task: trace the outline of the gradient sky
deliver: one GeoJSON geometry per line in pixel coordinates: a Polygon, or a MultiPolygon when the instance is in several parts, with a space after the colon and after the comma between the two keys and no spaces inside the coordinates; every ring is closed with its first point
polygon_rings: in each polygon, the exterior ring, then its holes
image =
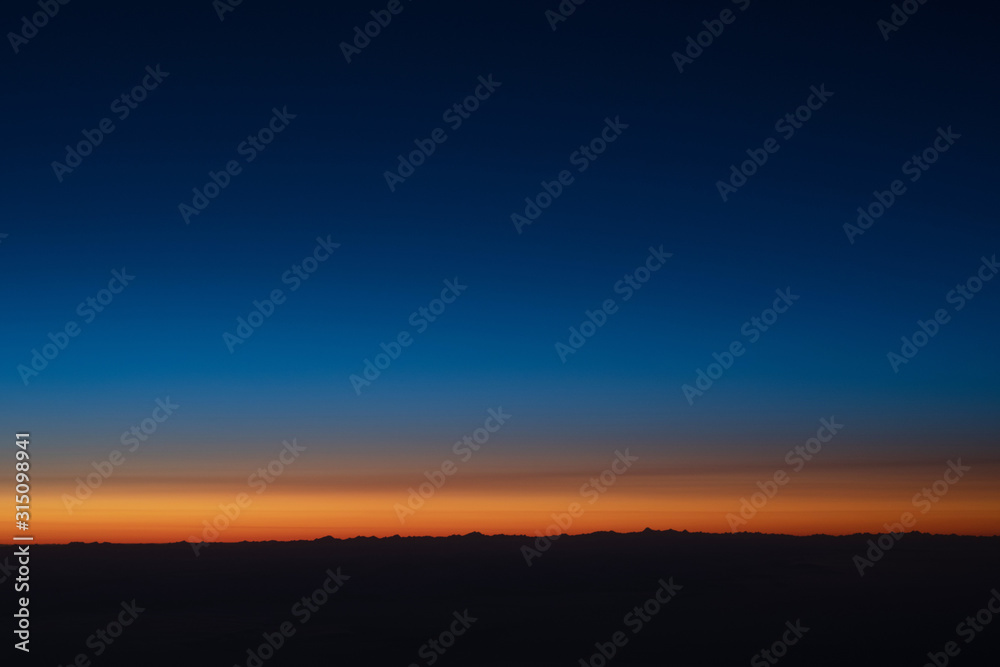
{"type": "MultiPolygon", "coordinates": [[[[581,497],[580,488],[626,448],[639,459],[567,531],[666,529],[728,531],[726,518],[829,417],[845,426],[744,529],[792,533],[876,531],[914,507],[911,499],[959,458],[972,469],[915,527],[933,532],[1000,533],[1000,457],[997,452],[1000,281],[990,282],[958,312],[946,296],[1000,250],[994,193],[1000,144],[986,63],[996,60],[995,7],[928,2],[886,41],[876,24],[891,15],[890,3],[584,3],[553,31],[544,13],[559,3],[410,3],[348,64],[338,46],[386,4],[244,2],[220,21],[209,1],[191,3],[66,5],[33,38],[2,55],[8,126],[1,164],[7,207],[0,231],[3,303],[0,432],[32,432],[35,535],[42,541],[171,541],[187,539],[241,491],[255,499],[219,540],[493,532],[534,534],[581,497]],[[392,509],[441,462],[498,407],[513,416],[404,524],[392,509]],[[166,398],[181,406],[71,515],[61,499],[166,398]],[[842,227],[898,178],[907,192],[852,245],[842,227]],[[747,351],[691,406],[680,389],[737,339],[747,351]],[[510,217],[566,168],[576,179],[534,223],[517,232],[510,217]],[[276,288],[288,299],[232,354],[222,336],[276,288]],[[620,309],[564,364],[554,347],[609,297],[620,309]],[[894,372],[886,357],[941,307],[952,317],[911,361],[894,372]],[[715,184],[772,136],[781,148],[724,203],[715,184]],[[232,159],[243,171],[188,225],[177,209],[232,159]],[[440,126],[449,138],[392,192],[383,174],[440,126]],[[358,396],[349,379],[403,330],[414,342],[358,396]],[[736,19],[680,74],[671,56],[728,7],[736,19]],[[116,128],[60,183],[51,166],[107,116],[116,128]],[[246,479],[294,438],[307,450],[258,496],[246,479]],[[912,184],[900,169],[948,126],[962,137],[912,184]],[[81,332],[27,385],[18,370],[71,320],[81,332]],[[284,107],[297,117],[249,164],[237,148],[284,107]],[[122,268],[136,278],[90,323],[76,309],[122,268]],[[614,286],[660,246],[673,256],[626,302],[614,286]],[[570,156],[600,133],[609,117],[629,126],[582,174],[570,156]],[[787,141],[774,126],[822,85],[834,95],[787,141]],[[318,236],[341,245],[295,292],[281,277],[313,251],[318,236]],[[419,334],[409,317],[455,279],[469,288],[419,334]],[[501,85],[454,131],[441,116],[490,75],[501,85]],[[740,331],[786,288],[801,298],[754,342],[740,331]],[[158,65],[169,75],[121,121],[110,105],[158,65]]],[[[38,7],[19,0],[0,13],[5,33],[38,7]]]]}

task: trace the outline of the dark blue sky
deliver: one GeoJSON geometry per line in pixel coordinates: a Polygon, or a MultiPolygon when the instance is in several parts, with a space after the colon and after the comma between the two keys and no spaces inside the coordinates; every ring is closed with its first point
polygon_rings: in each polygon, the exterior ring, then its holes
{"type": "MultiPolygon", "coordinates": [[[[191,3],[69,3],[17,51],[2,56],[8,130],[1,160],[7,207],[2,225],[4,417],[38,424],[65,450],[110,439],[165,394],[191,407],[172,427],[177,446],[210,455],[213,442],[269,443],[292,432],[340,443],[359,457],[434,443],[475,426],[483,409],[500,404],[519,414],[508,449],[548,453],[626,438],[720,455],[772,437],[799,439],[822,414],[850,416],[854,446],[904,452],[917,442],[931,452],[956,445],[984,446],[996,432],[998,281],[956,313],[945,295],[1000,249],[995,211],[998,141],[993,85],[996,9],[981,3],[927,3],[885,42],[875,23],[891,14],[890,3],[716,3],[585,2],[553,32],[544,14],[559,3],[410,3],[348,65],[339,47],[385,3],[286,3],[246,0],[220,21],[208,0],[191,3]],[[359,397],[348,380],[391,339],[455,277],[469,288],[359,397]],[[962,136],[870,229],[850,243],[842,227],[901,175],[902,163],[932,144],[941,126],[962,136]],[[787,287],[801,299],[691,406],[680,389],[721,352],[787,287]],[[26,386],[17,370],[96,293],[123,267],[137,278],[26,386]],[[940,307],[954,316],[914,359],[894,373],[885,356],[940,307]],[[621,309],[564,365],[553,347],[608,297],[621,309]],[[288,300],[231,355],[221,337],[276,287],[288,300]],[[177,208],[232,159],[243,171],[187,226],[177,208]],[[532,225],[517,233],[510,217],[566,168],[575,180],[532,225]],[[382,174],[440,126],[449,138],[391,193],[382,174]],[[715,184],[772,136],[782,147],[724,203],[715,184]],[[51,165],[107,116],[116,128],[60,183],[51,165]],[[735,21],[680,74],[671,56],[728,7],[735,21]],[[613,286],[660,245],[673,256],[632,299],[622,303],[613,286]],[[609,117],[629,126],[582,174],[570,162],[572,152],[599,135],[609,117]],[[142,81],[147,65],[170,73],[123,121],[110,111],[112,101],[142,81]],[[294,293],[281,276],[313,251],[319,236],[341,245],[294,293]],[[441,115],[490,75],[501,84],[456,131],[441,115]],[[250,164],[236,147],[268,123],[275,107],[296,116],[250,164]],[[822,86],[834,93],[789,140],[774,125],[822,86]]],[[[8,2],[0,16],[5,33],[38,7],[8,2]]]]}

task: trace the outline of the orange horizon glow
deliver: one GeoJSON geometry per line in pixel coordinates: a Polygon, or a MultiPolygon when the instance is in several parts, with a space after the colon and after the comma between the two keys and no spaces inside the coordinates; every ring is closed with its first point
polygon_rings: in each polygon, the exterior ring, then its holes
{"type": "Polygon", "coordinates": [[[580,494],[580,479],[571,475],[475,474],[455,475],[401,523],[396,506],[404,507],[414,480],[398,486],[384,477],[379,485],[339,484],[333,479],[288,473],[259,494],[240,480],[188,479],[182,486],[164,479],[117,478],[68,512],[63,496],[74,489],[71,478],[49,479],[32,495],[32,534],[39,544],[65,544],[71,542],[151,543],[313,540],[327,536],[338,538],[408,536],[440,537],[473,533],[535,536],[553,530],[553,514],[560,515],[565,535],[604,531],[637,532],[647,529],[712,533],[755,532],[793,535],[883,533],[907,511],[917,519],[909,530],[927,533],[1000,536],[1000,476],[995,466],[981,466],[933,503],[915,507],[912,497],[940,476],[942,466],[935,464],[892,475],[869,468],[848,473],[834,468],[802,472],[741,525],[731,528],[726,516],[739,513],[741,500],[758,491],[755,482],[769,476],[687,470],[672,474],[662,471],[625,473],[602,493],[580,494]],[[251,501],[215,536],[204,527],[223,512],[219,505],[233,506],[241,492],[251,501]],[[566,524],[566,516],[572,503],[578,503],[583,512],[566,524]]]}

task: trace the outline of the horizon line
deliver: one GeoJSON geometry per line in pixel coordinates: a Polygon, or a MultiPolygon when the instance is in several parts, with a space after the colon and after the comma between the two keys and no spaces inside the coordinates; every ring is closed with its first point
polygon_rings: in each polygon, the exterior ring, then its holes
{"type": "Polygon", "coordinates": [[[499,534],[487,534],[476,531],[463,534],[456,533],[445,535],[414,535],[404,536],[397,534],[381,536],[369,535],[359,535],[343,538],[330,535],[309,539],[279,540],[271,539],[207,542],[209,541],[196,542],[181,540],[166,542],[118,542],[96,541],[87,542],[76,540],[65,542],[45,542],[33,541],[38,546],[103,545],[138,546],[143,545],[163,546],[180,544],[189,545],[203,544],[208,545],[237,544],[290,543],[329,541],[409,539],[439,539],[480,537],[489,538],[522,538],[531,539],[561,537],[584,537],[609,534],[625,536],[655,533],[668,533],[680,535],[729,536],[754,536],[803,538],[816,537],[829,537],[833,538],[863,536],[878,536],[892,534],[912,534],[933,537],[956,537],[993,539],[1000,538],[1000,534],[987,535],[983,534],[933,533],[916,530],[899,533],[880,532],[876,533],[865,532],[843,533],[814,533],[799,535],[788,533],[776,533],[756,531],[740,531],[714,532],[667,529],[653,529],[648,527],[640,531],[619,532],[614,530],[593,531],[586,533],[557,533],[553,535],[499,534]]]}

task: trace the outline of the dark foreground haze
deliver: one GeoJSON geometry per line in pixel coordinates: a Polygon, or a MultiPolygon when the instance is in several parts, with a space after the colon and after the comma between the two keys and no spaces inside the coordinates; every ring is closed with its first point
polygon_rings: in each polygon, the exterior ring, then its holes
{"type": "Polygon", "coordinates": [[[433,665],[452,666],[551,665],[925,665],[932,657],[961,667],[994,664],[1000,642],[1000,621],[987,605],[1000,610],[1000,538],[905,534],[860,576],[854,556],[866,557],[873,535],[791,537],[775,535],[682,533],[650,531],[560,537],[527,564],[522,547],[534,544],[528,537],[471,535],[442,538],[367,538],[207,545],[197,555],[191,544],[140,545],[78,544],[33,547],[32,587],[32,664],[153,665],[433,665]]]}

